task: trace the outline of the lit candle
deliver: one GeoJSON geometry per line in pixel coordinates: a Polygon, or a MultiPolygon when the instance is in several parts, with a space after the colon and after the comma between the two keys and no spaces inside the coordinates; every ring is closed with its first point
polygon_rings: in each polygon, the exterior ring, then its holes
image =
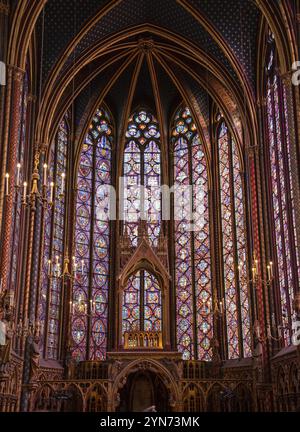
{"type": "Polygon", "coordinates": [[[18,163],[17,166],[17,175],[16,186],[19,187],[20,185],[20,175],[21,163],[18,163]]]}
{"type": "Polygon", "coordinates": [[[54,186],[54,182],[51,182],[50,185],[50,204],[54,203],[53,202],[53,198],[54,186]]]}
{"type": "Polygon", "coordinates": [[[51,261],[49,258],[48,263],[48,274],[50,277],[51,273],[51,261]]]}
{"type": "Polygon", "coordinates": [[[43,168],[43,185],[46,186],[47,186],[47,165],[48,164],[44,163],[43,168]]]}
{"type": "Polygon", "coordinates": [[[258,321],[257,320],[255,327],[256,334],[258,339],[260,339],[260,325],[258,321]]]}
{"type": "Polygon", "coordinates": [[[273,277],[273,263],[274,262],[270,261],[270,275],[272,279],[273,277]]]}
{"type": "Polygon", "coordinates": [[[73,311],[72,308],[72,303],[71,299],[69,303],[70,305],[70,313],[71,315],[73,311]]]}
{"type": "Polygon", "coordinates": [[[27,182],[24,182],[23,185],[23,201],[26,202],[27,190],[27,182]]]}
{"type": "Polygon", "coordinates": [[[6,196],[10,195],[9,194],[9,173],[6,173],[5,176],[5,183],[6,189],[5,187],[6,192],[6,196]]]}
{"type": "Polygon", "coordinates": [[[65,173],[62,173],[61,176],[61,193],[63,196],[64,192],[64,187],[65,173]]]}
{"type": "Polygon", "coordinates": [[[223,303],[222,299],[219,303],[220,311],[222,314],[223,312],[223,303]]]}
{"type": "Polygon", "coordinates": [[[14,297],[12,292],[11,291],[9,299],[10,307],[13,307],[14,303],[14,297]]]}
{"type": "Polygon", "coordinates": [[[252,271],[253,279],[255,279],[256,275],[256,268],[254,267],[252,267],[252,271]]]}
{"type": "Polygon", "coordinates": [[[271,279],[271,275],[270,270],[271,272],[270,267],[270,265],[267,265],[267,271],[268,281],[272,280],[271,279]]]}

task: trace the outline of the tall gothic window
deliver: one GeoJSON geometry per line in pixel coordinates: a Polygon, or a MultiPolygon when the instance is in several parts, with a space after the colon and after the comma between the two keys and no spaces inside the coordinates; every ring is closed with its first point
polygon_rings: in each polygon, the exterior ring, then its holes
{"type": "Polygon", "coordinates": [[[224,121],[222,119],[217,129],[217,149],[219,177],[219,188],[220,192],[219,197],[221,217],[223,268],[223,279],[224,297],[223,306],[225,310],[225,321],[227,337],[227,354],[229,359],[251,356],[251,340],[249,306],[249,296],[247,278],[247,246],[246,225],[244,204],[243,183],[238,150],[237,146],[224,121]]]}
{"type": "Polygon", "coordinates": [[[107,347],[108,303],[109,288],[110,224],[107,212],[108,188],[111,184],[112,136],[112,129],[110,116],[104,108],[99,108],[93,118],[81,150],[78,168],[76,208],[75,243],[74,259],[78,269],[73,287],[73,296],[72,325],[73,357],[79,360],[89,359],[94,360],[101,360],[105,359],[107,347]],[[83,304],[84,308],[76,308],[78,304],[83,304]]]}
{"type": "MultiPolygon", "coordinates": [[[[50,162],[48,184],[54,183],[53,206],[46,209],[44,217],[44,253],[42,275],[40,307],[40,318],[42,329],[44,348],[44,354],[45,358],[54,359],[58,359],[59,348],[61,317],[62,287],[62,281],[59,276],[62,271],[64,252],[65,215],[66,205],[64,180],[63,176],[66,174],[67,162],[67,155],[69,136],[68,114],[60,122],[54,144],[51,148],[49,162],[50,162]]],[[[48,188],[48,199],[50,199],[51,188],[48,188]]]]}
{"type": "Polygon", "coordinates": [[[213,323],[211,311],[212,305],[211,272],[209,212],[208,180],[207,164],[201,141],[188,108],[179,110],[175,117],[172,135],[174,178],[175,187],[181,187],[184,195],[184,186],[192,185],[192,190],[188,194],[189,202],[184,203],[174,202],[174,210],[179,203],[179,213],[174,219],[175,235],[175,274],[177,325],[177,342],[179,351],[183,354],[183,359],[211,360],[211,342],[213,331],[213,323]]]}
{"type": "MultiPolygon", "coordinates": [[[[269,32],[268,39],[268,48],[266,72],[266,90],[268,145],[268,152],[267,157],[269,168],[269,192],[271,199],[271,223],[273,240],[276,246],[274,259],[275,267],[275,287],[280,293],[280,305],[283,328],[291,329],[292,325],[291,321],[293,312],[292,306],[294,295],[298,288],[300,273],[300,260],[297,254],[297,239],[295,229],[294,199],[290,150],[290,133],[288,121],[288,103],[286,90],[281,81],[278,70],[276,49],[273,35],[269,32]]],[[[291,341],[291,334],[289,330],[283,330],[284,341],[287,346],[291,341]]]]}
{"type": "Polygon", "coordinates": [[[124,216],[125,226],[133,245],[137,246],[138,236],[138,221],[140,219],[146,222],[149,239],[152,245],[156,247],[160,229],[161,211],[160,186],[161,186],[161,170],[160,137],[159,127],[156,119],[152,114],[143,109],[131,115],[128,123],[128,127],[126,133],[126,145],[124,155],[123,173],[124,183],[124,216]]]}

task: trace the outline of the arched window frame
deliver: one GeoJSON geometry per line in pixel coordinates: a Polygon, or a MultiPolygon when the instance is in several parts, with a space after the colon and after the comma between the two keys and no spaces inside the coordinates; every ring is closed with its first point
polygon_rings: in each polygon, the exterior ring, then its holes
{"type": "Polygon", "coordinates": [[[215,131],[215,154],[217,177],[217,207],[219,208],[220,226],[220,252],[222,258],[219,271],[221,279],[222,293],[221,298],[223,312],[225,343],[225,351],[227,359],[232,359],[246,357],[250,357],[252,352],[251,319],[250,307],[251,307],[249,280],[248,257],[248,245],[246,209],[245,178],[241,169],[241,155],[239,151],[237,142],[222,114],[219,111],[216,116],[215,131]],[[224,196],[224,185],[221,181],[226,182],[229,189],[231,232],[226,241],[224,239],[225,232],[224,225],[225,221],[223,211],[225,205],[224,196]],[[221,165],[220,143],[222,128],[226,128],[223,137],[227,140],[228,146],[228,153],[224,153],[225,161],[223,164],[229,173],[229,179],[222,179],[220,171],[221,165]],[[235,299],[231,301],[226,286],[228,280],[225,276],[225,265],[232,276],[234,295],[235,299]],[[231,244],[228,242],[232,242],[232,249],[228,250],[225,258],[226,245],[231,244]],[[236,309],[236,313],[231,313],[230,305],[236,309]],[[234,325],[230,325],[230,319],[236,320],[234,325]],[[236,212],[239,204],[240,211],[236,212]],[[239,213],[241,218],[236,218],[239,213]],[[231,267],[229,264],[231,260],[231,267]]]}
{"type": "Polygon", "coordinates": [[[281,335],[283,339],[283,343],[286,347],[291,343],[292,329],[292,321],[294,316],[293,303],[295,293],[299,291],[300,267],[300,258],[297,254],[298,249],[296,230],[291,162],[291,148],[287,92],[280,75],[279,60],[274,36],[269,29],[266,29],[265,61],[263,85],[264,99],[265,97],[264,123],[266,134],[266,145],[264,149],[265,163],[267,175],[268,215],[271,245],[271,257],[274,264],[274,279],[272,285],[272,296],[275,300],[274,305],[274,312],[277,317],[277,321],[282,325],[281,335]]]}
{"type": "MultiPolygon", "coordinates": [[[[176,181],[175,176],[176,151],[174,147],[179,144],[180,138],[186,142],[186,150],[188,177],[188,184],[193,186],[192,211],[196,216],[198,203],[195,193],[195,186],[198,180],[204,181],[204,185],[206,206],[205,212],[206,224],[200,232],[200,236],[205,234],[209,246],[207,246],[208,250],[205,254],[200,253],[201,247],[205,244],[205,240],[199,242],[199,247],[198,254],[195,246],[199,236],[196,232],[191,231],[188,240],[190,252],[190,269],[192,277],[190,289],[190,293],[192,309],[190,320],[190,330],[188,334],[188,328],[179,337],[178,330],[181,320],[179,302],[180,292],[177,279],[177,263],[180,250],[176,251],[177,237],[178,232],[176,225],[180,226],[180,222],[173,221],[174,230],[175,266],[174,277],[176,304],[176,312],[177,344],[185,359],[211,360],[212,352],[211,342],[213,337],[213,317],[211,311],[213,307],[212,292],[211,247],[210,206],[210,196],[209,191],[207,161],[203,144],[200,139],[194,122],[188,108],[180,107],[175,113],[171,127],[171,134],[172,158],[171,162],[172,172],[172,181],[176,181]],[[207,281],[201,287],[197,292],[197,282],[203,278],[207,281]],[[182,339],[187,337],[190,339],[189,348],[184,347],[185,342],[182,339]],[[203,262],[207,262],[207,267],[200,270],[197,266],[203,262]],[[203,171],[199,175],[196,164],[200,166],[203,171]],[[201,160],[197,159],[196,156],[201,151],[201,160]],[[190,123],[186,123],[186,118],[190,119],[190,123]],[[178,132],[176,127],[179,127],[178,132]]],[[[194,224],[196,220],[191,220],[190,223],[194,224]]],[[[173,198],[173,210],[174,208],[174,196],[173,198]]],[[[186,274],[182,272],[181,277],[186,274]]]]}
{"type": "MultiPolygon", "coordinates": [[[[66,174],[70,137],[69,111],[67,112],[60,121],[53,143],[49,152],[49,158],[48,185],[54,182],[53,197],[53,205],[46,208],[44,214],[44,227],[43,250],[42,273],[39,307],[39,319],[41,326],[41,347],[43,351],[43,358],[48,359],[57,360],[59,357],[59,348],[61,336],[62,300],[62,278],[53,277],[52,271],[54,268],[62,270],[63,266],[65,239],[65,233],[66,223],[65,218],[66,202],[66,189],[64,185],[64,193],[62,193],[62,173],[66,174]]],[[[48,187],[47,193],[47,197],[50,202],[51,187],[48,187]]]]}
{"type": "Polygon", "coordinates": [[[107,219],[104,221],[97,218],[96,206],[99,201],[96,190],[100,186],[111,187],[113,173],[112,168],[114,156],[114,127],[113,118],[106,105],[101,105],[94,114],[79,153],[78,166],[76,173],[77,194],[76,199],[74,241],[73,254],[78,267],[77,278],[73,283],[72,296],[71,300],[73,304],[80,302],[81,296],[85,306],[84,314],[75,307],[71,312],[71,326],[72,356],[78,360],[105,360],[108,343],[109,303],[111,279],[111,221],[107,219]],[[90,217],[86,218],[88,229],[84,230],[77,221],[84,216],[76,214],[80,206],[88,209],[90,217]],[[89,159],[89,147],[91,151],[91,165],[87,165],[90,171],[85,177],[84,172],[79,175],[82,157],[89,159]],[[89,238],[86,247],[87,252],[82,255],[80,251],[80,243],[78,237],[82,231],[89,238]],[[105,246],[98,245],[99,253],[105,253],[102,260],[96,253],[96,242],[104,240],[105,246]],[[109,171],[102,170],[101,165],[98,173],[97,166],[102,162],[109,165],[109,171]],[[79,197],[79,192],[85,192],[89,194],[87,201],[82,201],[79,197]],[[88,189],[81,189],[79,185],[80,180],[87,181],[88,189]],[[82,339],[76,344],[76,334],[82,339]]]}
{"type": "MultiPolygon", "coordinates": [[[[159,124],[152,111],[145,107],[138,107],[132,114],[129,119],[125,136],[125,147],[123,157],[122,173],[126,183],[125,166],[132,164],[134,160],[139,166],[139,172],[133,172],[136,178],[134,186],[141,187],[139,211],[136,214],[136,220],[132,222],[128,220],[128,213],[133,211],[133,207],[129,202],[136,197],[131,195],[130,188],[132,191],[131,184],[127,189],[127,182],[124,186],[123,209],[122,208],[124,223],[124,231],[126,230],[133,245],[137,247],[138,237],[138,229],[139,219],[145,220],[148,234],[152,246],[156,247],[161,227],[161,199],[154,198],[159,210],[154,218],[147,211],[147,201],[153,200],[153,194],[148,181],[155,176],[160,189],[162,177],[162,159],[159,124]],[[151,169],[152,173],[147,177],[147,173],[145,173],[145,169],[150,167],[151,163],[159,167],[158,173],[151,169]],[[145,121],[141,121],[141,118],[145,118],[145,121]],[[142,125],[145,129],[139,129],[142,125]],[[152,157],[148,160],[147,155],[152,157]],[[134,148],[134,152],[129,150],[134,148]],[[128,159],[127,155],[131,156],[128,159]]],[[[135,194],[134,189],[131,193],[135,194]]]]}
{"type": "Polygon", "coordinates": [[[160,282],[154,274],[145,269],[141,269],[129,276],[125,287],[123,291],[122,314],[122,333],[135,331],[148,332],[162,332],[163,320],[163,308],[162,304],[163,298],[162,287],[160,282]],[[128,317],[136,319],[128,321],[125,317],[126,310],[128,310],[128,317]],[[131,302],[130,295],[131,293],[136,300],[136,303],[131,302]],[[137,280],[138,284],[134,284],[137,280]],[[135,309],[134,313],[131,312],[135,309]]]}

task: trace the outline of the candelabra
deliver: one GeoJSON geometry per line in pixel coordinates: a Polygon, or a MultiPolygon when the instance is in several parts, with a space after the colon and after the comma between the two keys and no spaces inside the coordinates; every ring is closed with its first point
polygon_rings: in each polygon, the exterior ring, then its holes
{"type": "MultiPolygon", "coordinates": [[[[260,283],[264,285],[269,286],[272,284],[274,278],[273,267],[273,263],[271,260],[269,263],[266,267],[267,273],[267,280],[263,279],[260,275],[258,264],[258,261],[254,252],[252,263],[252,279],[250,280],[254,285],[258,285],[260,283]]],[[[240,270],[240,265],[239,268],[240,270]]]]}
{"type": "Polygon", "coordinates": [[[289,328],[281,325],[276,326],[274,320],[275,322],[274,314],[272,317],[273,324],[268,323],[267,326],[266,330],[266,334],[262,334],[262,333],[258,319],[255,323],[254,326],[254,332],[256,336],[258,341],[261,343],[263,343],[267,341],[280,341],[283,337],[281,333],[284,331],[289,330],[289,328]],[[275,330],[274,335],[272,333],[272,329],[274,329],[275,330]]]}
{"type": "Polygon", "coordinates": [[[211,314],[219,317],[223,316],[224,310],[224,299],[223,299],[219,301],[215,300],[212,304],[211,300],[207,300],[207,298],[204,298],[202,301],[202,307],[205,308],[206,312],[207,315],[211,314]]]}
{"type": "MultiPolygon", "coordinates": [[[[56,254],[54,262],[50,258],[48,261],[48,275],[49,279],[58,279],[67,278],[73,281],[78,279],[78,267],[79,265],[74,255],[72,258],[72,268],[70,273],[69,266],[70,260],[68,256],[68,252],[67,251],[62,266],[60,261],[61,257],[56,254]]],[[[81,260],[81,267],[80,271],[82,276],[84,275],[84,260],[81,260]]]]}
{"type": "MultiPolygon", "coordinates": [[[[79,276],[84,277],[85,273],[85,269],[84,260],[79,261],[81,262],[76,261],[75,255],[72,258],[72,263],[71,272],[69,269],[70,260],[67,253],[64,259],[63,266],[61,264],[59,256],[55,256],[55,261],[48,260],[48,276],[50,280],[57,279],[59,280],[68,278],[67,279],[73,282],[73,283],[79,279],[79,276]]],[[[96,313],[97,306],[100,302],[92,300],[86,301],[83,296],[84,295],[79,294],[77,298],[70,300],[70,315],[81,315],[90,316],[96,313]],[[90,303],[90,308],[87,307],[90,303]]]]}
{"type": "MultiPolygon", "coordinates": [[[[14,187],[14,200],[16,196],[17,201],[19,196],[21,196],[21,201],[24,206],[31,205],[38,201],[45,206],[49,205],[53,206],[54,190],[55,184],[52,180],[49,184],[48,179],[48,167],[46,163],[43,164],[43,178],[41,190],[40,191],[38,183],[40,179],[39,172],[39,152],[37,152],[34,159],[34,167],[31,178],[32,182],[31,190],[29,192],[28,184],[25,180],[21,186],[21,169],[22,167],[20,161],[17,165],[16,180],[14,187]]],[[[6,172],[5,177],[5,196],[8,197],[10,196],[10,174],[6,172]]],[[[65,180],[65,173],[61,173],[61,186],[59,194],[60,200],[64,196],[65,180]]]]}

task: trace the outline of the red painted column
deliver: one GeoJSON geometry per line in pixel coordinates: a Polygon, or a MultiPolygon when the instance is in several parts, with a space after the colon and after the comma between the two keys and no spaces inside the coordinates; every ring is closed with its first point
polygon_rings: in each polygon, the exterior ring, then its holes
{"type": "MultiPolygon", "coordinates": [[[[251,205],[252,228],[253,244],[253,253],[255,253],[256,258],[258,262],[258,274],[263,275],[262,262],[260,238],[260,232],[259,228],[260,224],[259,220],[258,197],[255,160],[256,154],[255,150],[251,149],[249,153],[249,167],[250,183],[251,205]]],[[[259,322],[260,327],[262,336],[266,335],[265,334],[266,323],[265,322],[265,310],[264,287],[260,277],[259,277],[255,288],[256,290],[255,294],[257,301],[257,318],[259,322]]],[[[266,363],[268,358],[268,354],[267,347],[265,341],[262,344],[262,355],[263,367],[266,363]]]]}
{"type": "Polygon", "coordinates": [[[24,75],[24,71],[16,67],[9,67],[8,73],[12,75],[12,87],[10,105],[10,110],[6,114],[9,118],[9,126],[8,141],[5,143],[7,147],[7,159],[6,170],[9,174],[9,195],[4,197],[4,208],[2,230],[0,274],[2,282],[2,290],[7,288],[9,270],[11,254],[12,224],[13,220],[14,187],[15,183],[17,159],[17,150],[18,150],[21,122],[21,101],[24,75]]]}

